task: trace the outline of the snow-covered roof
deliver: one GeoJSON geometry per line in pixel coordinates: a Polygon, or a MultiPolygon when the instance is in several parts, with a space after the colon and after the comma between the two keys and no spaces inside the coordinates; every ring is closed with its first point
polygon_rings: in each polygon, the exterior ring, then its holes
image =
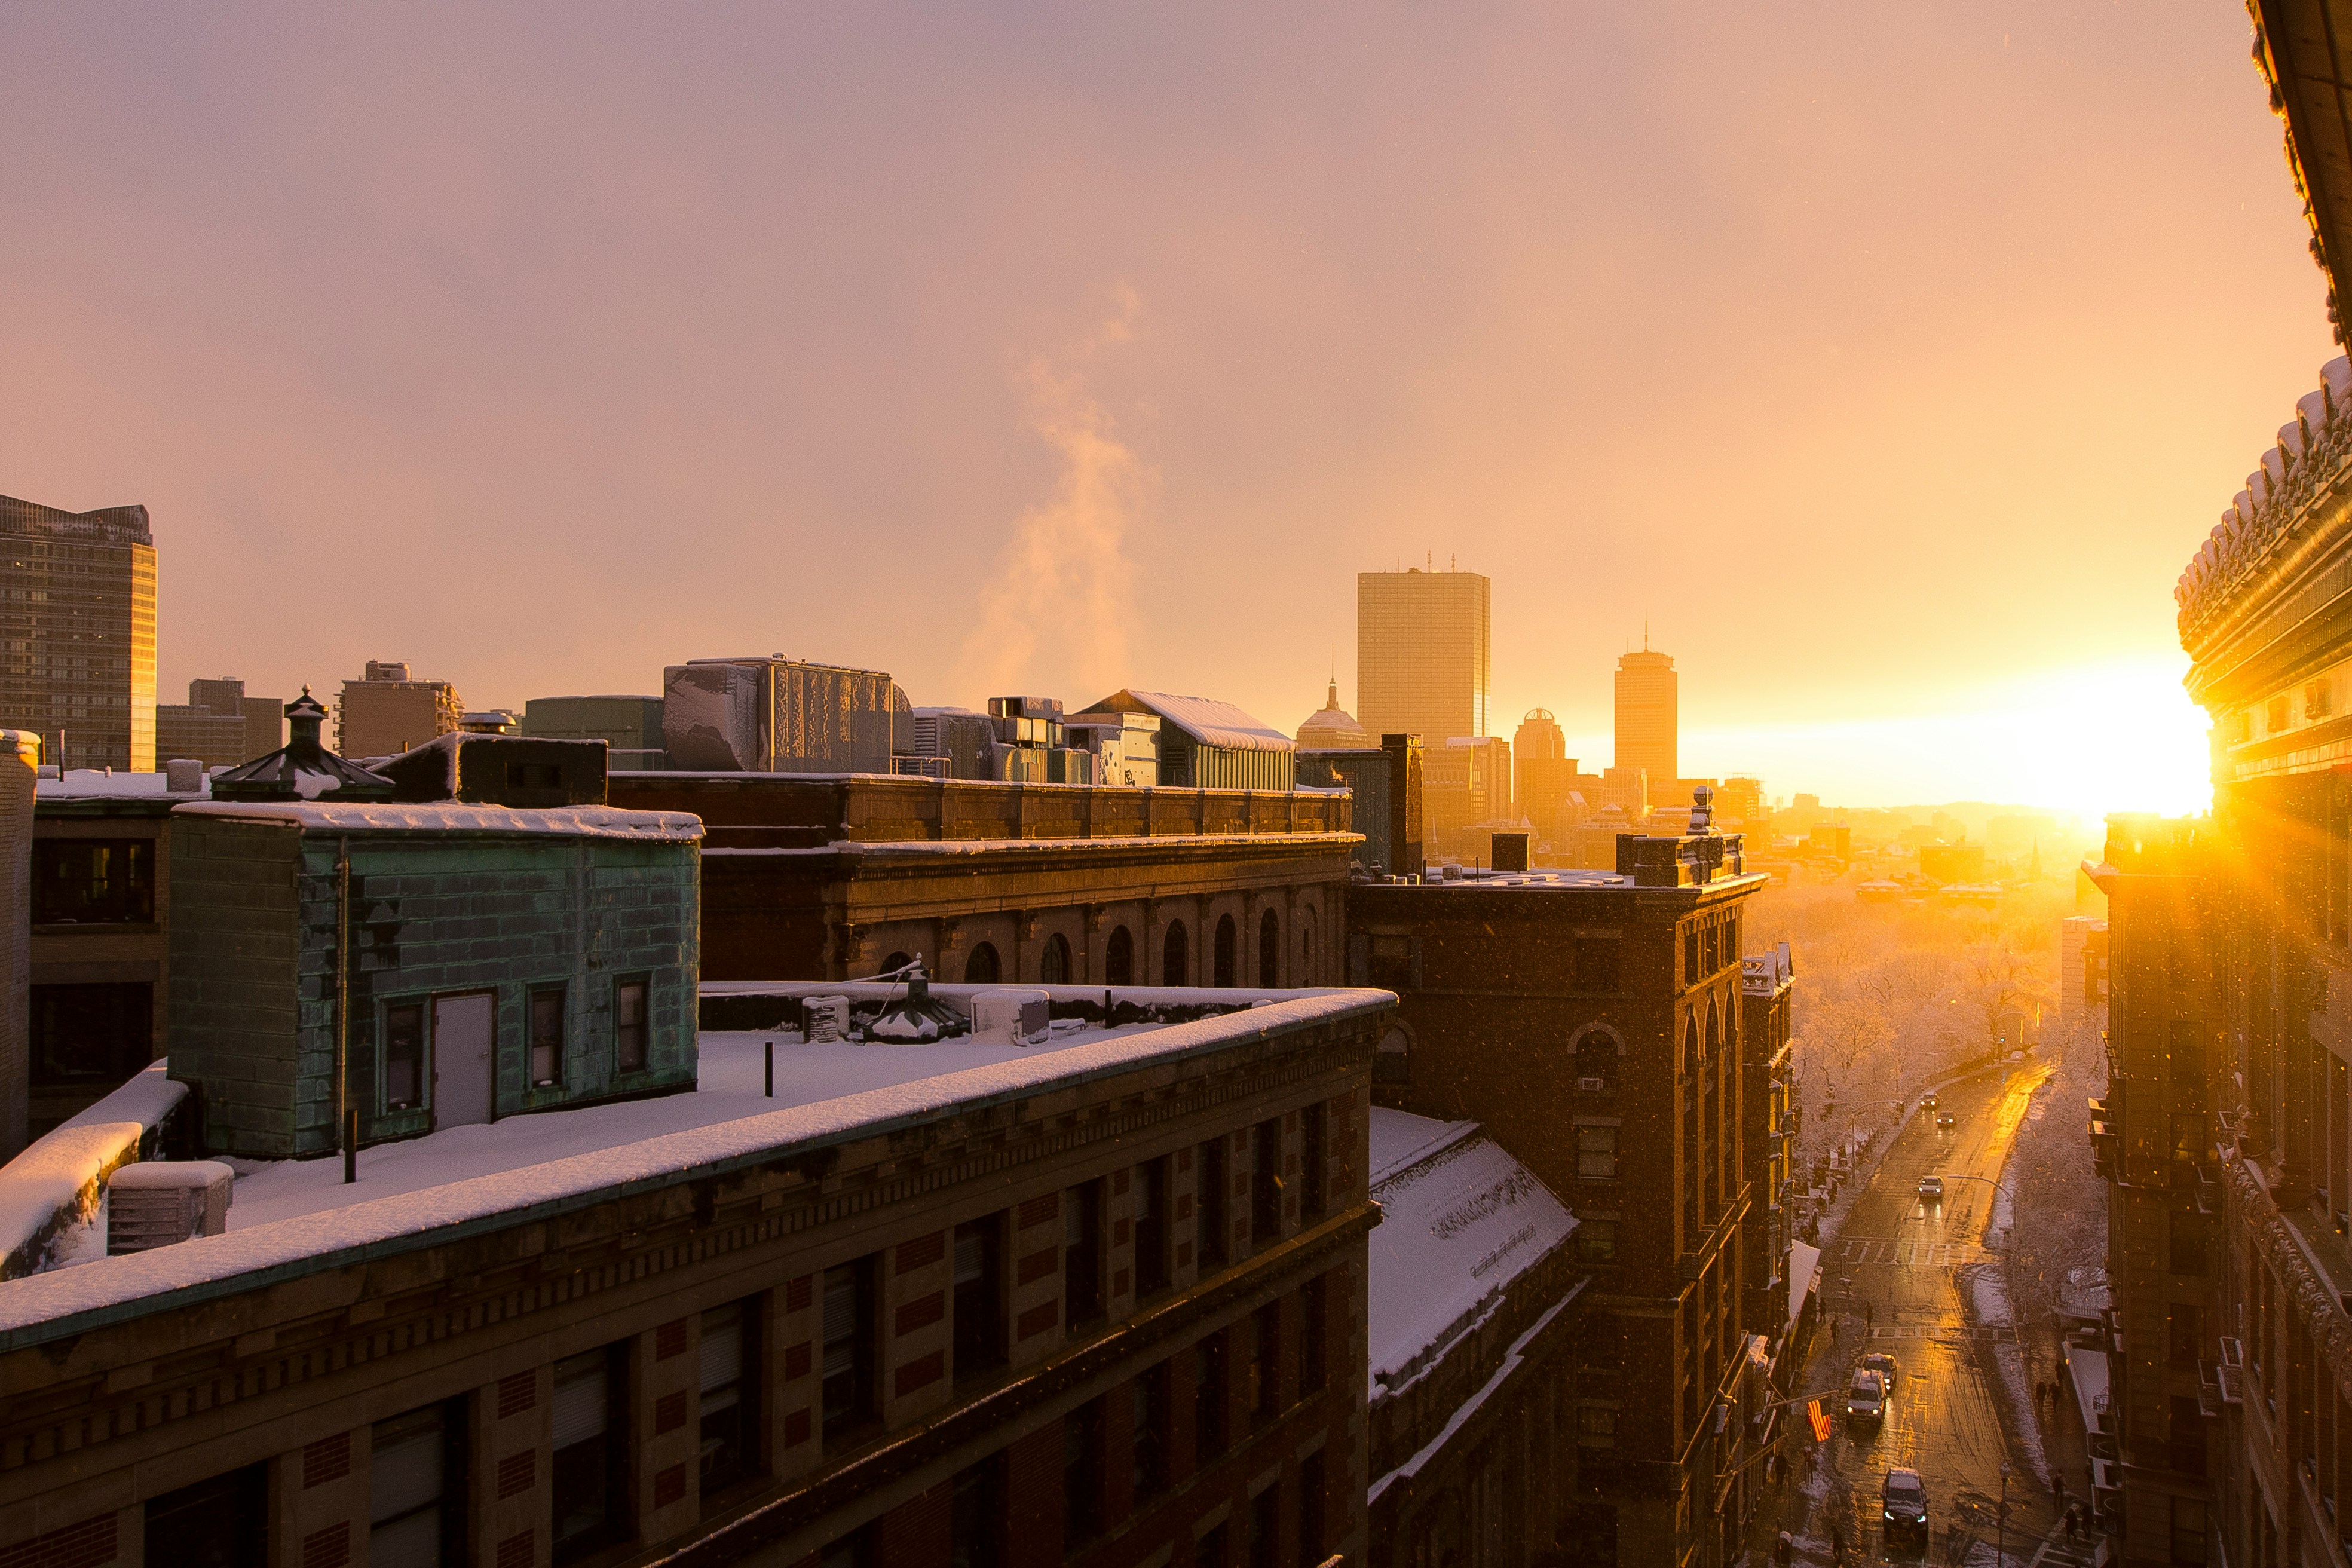
{"type": "Polygon", "coordinates": [[[37,1268],[60,1226],[95,1212],[103,1178],[126,1159],[136,1159],[141,1142],[185,1097],[186,1085],[169,1079],[161,1059],[39,1139],[0,1167],[0,1279],[37,1268]]]}
{"type": "Polygon", "coordinates": [[[1204,1054],[1297,1026],[1390,1005],[1388,994],[1356,989],[1304,994],[1188,1023],[1057,1030],[1043,1044],[1025,1047],[954,1040],[927,1045],[801,1044],[791,1033],[701,1033],[698,1089],[671,1096],[502,1119],[362,1150],[356,1184],[343,1185],[339,1160],[293,1161],[242,1165],[225,1233],[112,1258],[84,1247],[73,1265],[0,1285],[0,1350],[67,1331],[58,1321],[78,1313],[163,1309],[241,1289],[242,1276],[333,1268],[572,1211],[635,1190],[756,1166],[787,1147],[803,1149],[918,1123],[953,1110],[1030,1099],[1042,1089],[1126,1072],[1140,1063],[1204,1054]],[[775,1098],[763,1095],[764,1042],[775,1039],[775,1098]]]}
{"type": "Polygon", "coordinates": [[[1444,1122],[1377,1106],[1370,1110],[1371,1196],[1382,1206],[1383,1221],[1370,1236],[1368,1365],[1375,1401],[1405,1385],[1499,1306],[1508,1285],[1567,1242],[1578,1222],[1540,1180],[1470,1122],[1444,1122]]]}
{"type": "Polygon", "coordinates": [[[1290,752],[1296,749],[1291,740],[1233,704],[1212,699],[1129,689],[1094,704],[1087,712],[1118,711],[1129,700],[1155,714],[1190,737],[1195,743],[1226,749],[1290,752]]]}
{"type": "Polygon", "coordinates": [[[315,832],[450,832],[622,838],[644,842],[698,842],[703,837],[700,818],[687,813],[638,811],[603,806],[526,809],[455,802],[404,804],[362,802],[192,802],[175,808],[175,813],[290,822],[315,832]]]}
{"type": "Polygon", "coordinates": [[[209,793],[210,776],[205,773],[198,790],[193,794],[174,795],[168,787],[168,774],[163,772],[144,773],[73,769],[61,778],[43,777],[37,779],[37,797],[43,799],[102,798],[200,799],[209,793]]]}

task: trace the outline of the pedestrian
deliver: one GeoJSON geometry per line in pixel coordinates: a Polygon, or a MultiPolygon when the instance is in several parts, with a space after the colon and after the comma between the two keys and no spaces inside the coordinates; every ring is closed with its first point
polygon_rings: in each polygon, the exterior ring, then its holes
{"type": "Polygon", "coordinates": [[[1842,1525],[1833,1524],[1832,1531],[1832,1563],[1838,1565],[1843,1565],[1845,1551],[1845,1543],[1842,1525]]]}
{"type": "Polygon", "coordinates": [[[2070,1546],[2075,1542],[2077,1533],[2076,1517],[2073,1508],[2070,1504],[2065,1510],[2063,1515],[2063,1526],[2067,1542],[2070,1546]]]}
{"type": "Polygon", "coordinates": [[[1865,1325],[1874,1325],[1874,1309],[1871,1303],[1865,1303],[1865,1325]]]}

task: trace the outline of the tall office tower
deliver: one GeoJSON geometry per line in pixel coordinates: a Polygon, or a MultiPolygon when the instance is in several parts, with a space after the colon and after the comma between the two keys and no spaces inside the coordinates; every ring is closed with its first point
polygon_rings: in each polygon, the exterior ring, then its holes
{"type": "Polygon", "coordinates": [[[154,756],[156,558],[146,508],[135,504],[76,513],[0,496],[0,541],[7,549],[0,572],[0,725],[36,732],[53,759],[65,766],[153,771],[154,756]]]}
{"type": "Polygon", "coordinates": [[[1644,769],[1654,791],[1669,787],[1681,777],[1678,765],[1678,679],[1670,656],[1650,650],[1645,648],[1622,656],[1614,679],[1614,734],[1616,767],[1644,769]]]}
{"type": "Polygon", "coordinates": [[[1433,749],[1454,739],[1486,736],[1490,675],[1490,580],[1482,574],[1415,570],[1359,574],[1359,721],[1369,733],[1414,732],[1433,749]]]}

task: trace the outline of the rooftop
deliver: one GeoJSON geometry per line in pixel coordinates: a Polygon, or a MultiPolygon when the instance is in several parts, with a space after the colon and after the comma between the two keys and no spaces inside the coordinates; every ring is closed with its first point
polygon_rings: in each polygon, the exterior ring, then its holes
{"type": "Polygon", "coordinates": [[[322,801],[225,802],[191,800],[177,810],[187,815],[293,823],[309,831],[336,833],[463,833],[622,838],[644,842],[695,843],[703,837],[700,821],[689,814],[624,810],[600,806],[526,809],[453,802],[400,804],[374,802],[333,803],[322,801]]]}
{"type": "MultiPolygon", "coordinates": [[[[1215,1050],[1390,1004],[1388,993],[1363,990],[1290,992],[1120,990],[1118,998],[1146,1013],[1171,996],[1192,1010],[1221,1005],[1232,1011],[1181,1022],[1055,1020],[1048,1039],[1028,1047],[958,1039],[925,1045],[802,1042],[797,1030],[701,1033],[698,1084],[691,1092],[598,1107],[528,1114],[362,1149],[355,1185],[341,1183],[341,1161],[233,1162],[237,1171],[226,1233],[134,1255],[105,1257],[101,1220],[59,1247],[58,1267],[0,1285],[0,1350],[53,1338],[91,1323],[178,1307],[264,1283],[551,1217],[613,1197],[765,1163],[783,1150],[807,1150],[919,1123],[936,1116],[1215,1050]],[[775,1098],[762,1094],[766,1042],[775,1041],[775,1098]]],[[[903,987],[877,984],[746,984],[704,990],[749,1000],[840,994],[868,1005],[903,994],[903,987]]],[[[1063,1005],[1101,1004],[1102,987],[1037,987],[1063,1005]]],[[[1001,987],[940,985],[933,994],[953,1000],[1001,987]]],[[[0,1168],[0,1206],[7,1203],[13,1169],[0,1168]]]]}
{"type": "Polygon", "coordinates": [[[1139,710],[1153,713],[1199,744],[1226,749],[1286,752],[1294,750],[1293,741],[1232,703],[1207,698],[1128,689],[1100,700],[1074,719],[1094,714],[1139,710]]]}

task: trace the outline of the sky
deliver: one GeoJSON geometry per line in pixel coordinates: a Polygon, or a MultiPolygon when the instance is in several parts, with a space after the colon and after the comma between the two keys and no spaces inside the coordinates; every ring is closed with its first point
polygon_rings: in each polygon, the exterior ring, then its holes
{"type": "Polygon", "coordinates": [[[1682,671],[1685,766],[1860,805],[1979,797],[2089,809],[2199,805],[2206,746],[2173,629],[2172,582],[2329,353],[2323,291],[2240,9],[2202,0],[1945,5],[934,6],[35,6],[0,0],[0,491],[72,510],[143,501],[160,547],[160,683],[233,674],[260,691],[330,690],[370,658],[404,659],[481,707],[562,693],[658,690],[666,663],[767,651],[891,671],[918,704],[1040,691],[1082,704],[1124,685],[1225,697],[1286,731],[1321,703],[1331,667],[1353,704],[1354,573],[1425,560],[1492,576],[1496,729],[1539,704],[1603,763],[1612,660],[1647,628],[1682,671]]]}

